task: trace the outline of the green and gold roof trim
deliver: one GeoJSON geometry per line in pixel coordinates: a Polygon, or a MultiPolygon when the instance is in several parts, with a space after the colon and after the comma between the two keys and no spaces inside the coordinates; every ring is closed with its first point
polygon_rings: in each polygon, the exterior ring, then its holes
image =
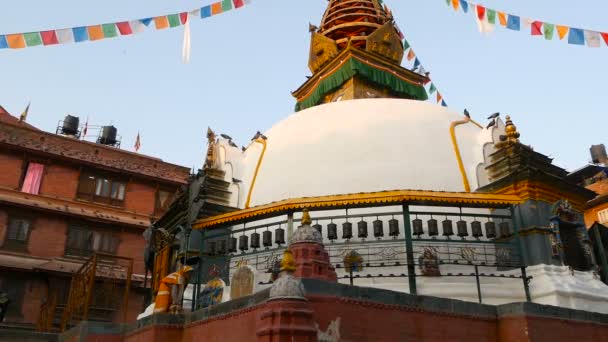
{"type": "Polygon", "coordinates": [[[402,97],[424,101],[428,99],[424,84],[426,77],[406,69],[396,66],[389,61],[376,56],[372,53],[350,46],[338,55],[328,64],[316,73],[305,83],[292,94],[297,98],[296,111],[302,110],[319,104],[325,95],[337,89],[354,76],[358,76],[374,84],[387,88],[392,92],[402,97]]]}
{"type": "Polygon", "coordinates": [[[394,190],[387,191],[327,196],[308,197],[289,199],[218,215],[198,220],[193,225],[193,229],[202,229],[249,219],[267,217],[284,213],[306,209],[335,209],[358,206],[371,206],[392,205],[407,202],[418,204],[429,203],[437,205],[494,206],[498,207],[518,204],[522,202],[519,196],[504,194],[474,193],[413,190],[394,190]]]}

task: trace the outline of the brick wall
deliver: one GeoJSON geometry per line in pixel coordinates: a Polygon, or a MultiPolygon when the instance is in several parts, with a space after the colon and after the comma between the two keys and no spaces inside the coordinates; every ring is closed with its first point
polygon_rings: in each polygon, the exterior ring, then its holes
{"type": "Polygon", "coordinates": [[[15,154],[5,152],[0,154],[0,187],[15,189],[19,188],[22,174],[23,170],[23,157],[15,154]]]}
{"type": "Polygon", "coordinates": [[[143,253],[145,245],[145,241],[142,235],[143,230],[140,231],[136,229],[128,229],[119,233],[120,244],[119,244],[116,255],[133,258],[133,272],[136,274],[144,274],[145,270],[144,265],[143,253]]]}
{"type": "Polygon", "coordinates": [[[125,209],[148,215],[153,215],[155,207],[156,186],[147,185],[136,181],[130,181],[127,187],[125,198],[125,209]]]}
{"type": "Polygon", "coordinates": [[[42,257],[60,257],[64,256],[67,233],[67,223],[65,218],[39,214],[32,224],[28,245],[28,250],[30,254],[42,257]]]}
{"type": "Polygon", "coordinates": [[[78,186],[80,172],[79,169],[73,166],[69,166],[60,164],[51,164],[46,166],[41,185],[40,192],[41,195],[71,199],[75,199],[78,186]]]}
{"type": "Polygon", "coordinates": [[[8,220],[8,216],[5,210],[0,209],[0,247],[4,243],[6,236],[8,220]]]}

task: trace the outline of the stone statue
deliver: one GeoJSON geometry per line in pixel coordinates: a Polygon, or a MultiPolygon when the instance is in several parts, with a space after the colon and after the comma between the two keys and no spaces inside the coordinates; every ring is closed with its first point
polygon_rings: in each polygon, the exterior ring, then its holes
{"type": "Polygon", "coordinates": [[[419,258],[419,266],[423,275],[426,276],[440,276],[439,263],[436,250],[431,247],[424,248],[423,254],[419,258]]]}
{"type": "Polygon", "coordinates": [[[161,280],[155,302],[154,313],[162,313],[167,312],[176,314],[182,312],[182,300],[185,288],[189,284],[193,269],[192,267],[186,264],[185,257],[178,258],[177,267],[177,271],[170,274],[161,280]]]}
{"type": "Polygon", "coordinates": [[[208,129],[207,133],[208,147],[206,157],[203,169],[211,168],[215,168],[217,164],[218,158],[217,147],[216,149],[217,143],[217,137],[215,133],[209,128],[208,129]]]}

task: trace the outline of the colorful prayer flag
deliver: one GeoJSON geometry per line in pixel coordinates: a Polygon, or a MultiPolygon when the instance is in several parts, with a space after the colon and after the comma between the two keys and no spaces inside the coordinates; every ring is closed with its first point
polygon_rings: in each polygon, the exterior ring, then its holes
{"type": "Polygon", "coordinates": [[[120,23],[116,23],[117,28],[121,35],[129,35],[133,33],[131,26],[129,22],[118,22],[120,23]]]}
{"type": "Polygon", "coordinates": [[[74,33],[72,29],[57,29],[56,32],[57,38],[60,44],[73,43],[75,39],[74,38],[74,33]]]}
{"type": "Polygon", "coordinates": [[[201,17],[201,9],[199,8],[189,12],[190,17],[195,17],[193,18],[201,17]]]}
{"type": "Polygon", "coordinates": [[[608,33],[601,33],[602,38],[603,36],[604,41],[606,44],[607,46],[608,44],[608,33]]]}
{"type": "Polygon", "coordinates": [[[170,27],[173,28],[181,25],[179,15],[177,14],[173,14],[167,16],[169,24],[170,27]]]}
{"type": "Polygon", "coordinates": [[[437,94],[436,98],[438,103],[442,100],[442,96],[438,91],[437,94]]]}
{"type": "Polygon", "coordinates": [[[416,58],[414,64],[414,69],[418,68],[420,65],[421,64],[418,58],[416,58]]]}
{"type": "Polygon", "coordinates": [[[507,28],[512,30],[519,31],[520,29],[520,17],[518,16],[513,15],[509,14],[508,17],[507,28]]]}
{"type": "Polygon", "coordinates": [[[403,49],[406,50],[410,47],[410,45],[408,41],[404,38],[403,41],[403,49]]]}
{"type": "Polygon", "coordinates": [[[212,14],[211,9],[211,5],[208,5],[201,8],[201,18],[206,18],[211,16],[212,14]]]}
{"type": "Polygon", "coordinates": [[[144,24],[145,26],[149,26],[150,24],[154,19],[155,18],[143,18],[145,19],[140,19],[140,22],[144,24]]]}
{"type": "Polygon", "coordinates": [[[464,0],[460,0],[460,4],[462,8],[465,13],[468,13],[468,2],[464,0]]]}
{"type": "Polygon", "coordinates": [[[169,22],[167,16],[159,16],[161,17],[156,17],[154,18],[155,26],[157,30],[169,28],[169,22]]]}
{"type": "Polygon", "coordinates": [[[104,37],[105,38],[112,38],[118,36],[118,31],[115,23],[108,23],[106,24],[102,24],[102,29],[104,37]]]}
{"type": "Polygon", "coordinates": [[[73,33],[74,41],[78,43],[79,42],[88,41],[89,39],[87,28],[88,27],[76,27],[72,29],[73,33]]]}
{"type": "Polygon", "coordinates": [[[23,34],[8,34],[10,35],[6,35],[7,43],[8,41],[8,46],[13,49],[16,49],[25,48],[26,46],[23,34]]]}
{"type": "Polygon", "coordinates": [[[40,35],[39,32],[30,32],[28,33],[24,33],[24,39],[26,43],[27,47],[37,46],[38,45],[42,45],[42,40],[40,35]]]}
{"type": "Polygon", "coordinates": [[[58,40],[57,35],[55,30],[52,30],[48,31],[44,31],[40,32],[41,37],[42,41],[45,46],[58,44],[58,40]]]}
{"type": "Polygon", "coordinates": [[[91,26],[88,26],[87,28],[90,40],[93,41],[104,39],[104,34],[101,25],[95,25],[91,26]]]}
{"type": "Polygon", "coordinates": [[[407,56],[407,60],[410,61],[416,56],[413,50],[413,49],[410,48],[410,49],[407,56]]]}
{"type": "Polygon", "coordinates": [[[234,0],[234,8],[239,8],[244,6],[243,0],[234,0]]]}
{"type": "Polygon", "coordinates": [[[458,0],[452,0],[452,4],[455,10],[457,11],[459,7],[460,1],[458,0]]]}
{"type": "Polygon", "coordinates": [[[223,0],[222,3],[222,12],[224,12],[228,11],[232,9],[232,0],[223,0]]]}
{"type": "Polygon", "coordinates": [[[186,23],[188,20],[188,12],[183,12],[179,14],[181,24],[186,24],[186,23]]]}
{"type": "Polygon", "coordinates": [[[495,10],[491,9],[486,9],[486,14],[488,23],[493,24],[493,25],[496,24],[496,14],[497,14],[495,10]]]}
{"type": "Polygon", "coordinates": [[[531,35],[543,35],[542,29],[543,23],[539,21],[533,21],[531,25],[531,35]]]}
{"type": "Polygon", "coordinates": [[[485,11],[486,11],[485,7],[481,6],[482,5],[478,5],[477,4],[476,9],[477,16],[479,20],[483,20],[485,17],[485,11]]]}
{"type": "Polygon", "coordinates": [[[211,5],[211,11],[212,15],[216,15],[222,13],[222,2],[217,2],[212,4],[211,5]]]}
{"type": "Polygon", "coordinates": [[[505,26],[506,28],[507,24],[507,17],[506,13],[502,12],[498,12],[499,19],[500,25],[505,26]]]}
{"type": "Polygon", "coordinates": [[[132,33],[136,33],[134,34],[140,33],[145,31],[146,25],[141,21],[143,20],[135,20],[128,23],[131,29],[132,33]]]}
{"type": "Polygon", "coordinates": [[[568,33],[569,31],[569,27],[560,25],[556,25],[557,29],[560,40],[563,40],[568,33]]]}
{"type": "Polygon", "coordinates": [[[8,43],[5,35],[0,35],[0,49],[4,49],[8,48],[8,43]]]}
{"type": "Polygon", "coordinates": [[[598,31],[585,30],[584,33],[586,42],[588,47],[595,48],[599,48],[601,44],[600,35],[598,31]]]}
{"type": "Polygon", "coordinates": [[[432,82],[429,89],[429,94],[432,94],[436,92],[437,90],[434,84],[432,82]]]}
{"type": "Polygon", "coordinates": [[[585,43],[584,32],[582,29],[574,28],[570,28],[568,39],[568,43],[574,45],[584,45],[585,43]]]}
{"type": "Polygon", "coordinates": [[[553,24],[548,23],[544,23],[543,26],[544,35],[546,40],[550,40],[552,39],[554,35],[555,25],[553,24]]]}
{"type": "Polygon", "coordinates": [[[441,104],[443,107],[447,107],[447,105],[445,101],[445,100],[442,99],[441,104]]]}

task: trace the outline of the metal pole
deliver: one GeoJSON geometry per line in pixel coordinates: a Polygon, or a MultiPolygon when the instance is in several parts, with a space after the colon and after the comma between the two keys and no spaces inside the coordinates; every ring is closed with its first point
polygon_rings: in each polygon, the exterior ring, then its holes
{"type": "Polygon", "coordinates": [[[521,268],[521,272],[523,280],[525,293],[527,302],[532,302],[529,288],[529,280],[527,276],[526,270],[526,266],[522,266],[521,268]]]}
{"type": "Polygon", "coordinates": [[[293,212],[289,212],[287,218],[287,244],[289,244],[289,242],[293,233],[294,228],[294,224],[293,220],[294,216],[293,212]]]}
{"type": "Polygon", "coordinates": [[[413,247],[412,237],[411,230],[411,224],[409,206],[407,203],[403,203],[402,207],[403,209],[404,227],[404,231],[406,243],[406,247],[407,265],[408,275],[410,294],[416,295],[417,293],[416,280],[413,247]]]}
{"type": "Polygon", "coordinates": [[[477,287],[478,297],[479,304],[480,303],[482,303],[482,297],[480,283],[480,278],[479,274],[478,265],[476,265],[474,266],[475,270],[475,274],[477,287]]]}
{"type": "Polygon", "coordinates": [[[351,286],[355,285],[353,283],[353,273],[352,266],[351,266],[349,274],[350,274],[350,284],[351,286]]]}
{"type": "Polygon", "coordinates": [[[602,281],[608,285],[608,262],[603,245],[600,233],[599,231],[600,227],[599,225],[595,225],[594,234],[596,242],[596,246],[598,250],[599,257],[601,264],[600,276],[602,281]]]}

